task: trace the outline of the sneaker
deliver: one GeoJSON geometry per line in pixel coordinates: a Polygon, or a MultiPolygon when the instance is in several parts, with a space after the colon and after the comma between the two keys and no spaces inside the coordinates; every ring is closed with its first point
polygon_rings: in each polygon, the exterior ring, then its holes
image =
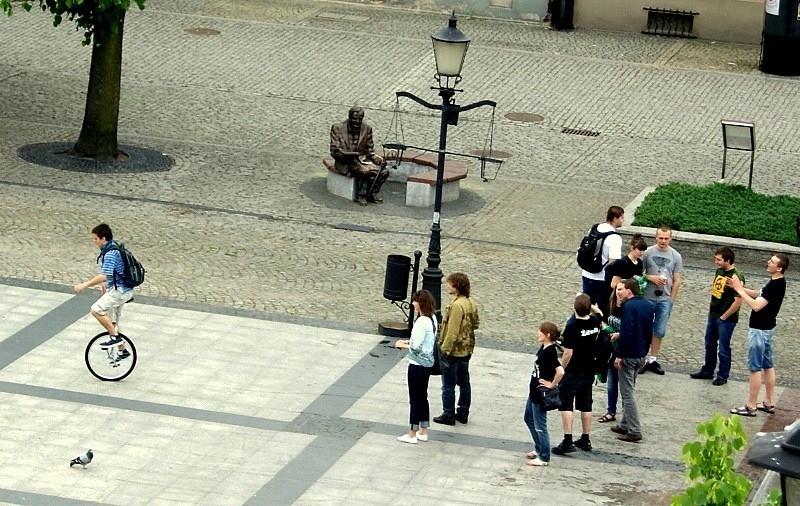
{"type": "Polygon", "coordinates": [[[550,462],[543,461],[537,457],[534,457],[536,458],[526,460],[526,464],[530,466],[548,466],[550,462]]]}
{"type": "Polygon", "coordinates": [[[691,373],[690,376],[693,379],[711,379],[713,378],[713,374],[707,373],[705,371],[701,370],[695,373],[691,373]]]}
{"type": "Polygon", "coordinates": [[[576,450],[574,443],[566,443],[566,441],[562,441],[558,446],[552,448],[552,453],[558,455],[563,455],[569,453],[575,452],[576,450]]]}
{"type": "Polygon", "coordinates": [[[417,444],[417,437],[409,437],[408,434],[404,434],[396,438],[399,442],[414,444],[417,444]]]}
{"type": "Polygon", "coordinates": [[[454,416],[451,416],[443,414],[433,418],[433,422],[440,424],[454,426],[456,425],[456,420],[454,416]]]}
{"type": "Polygon", "coordinates": [[[712,385],[717,386],[721,386],[726,384],[728,380],[717,377],[712,381],[712,385]]]}
{"type": "Polygon", "coordinates": [[[107,349],[114,346],[118,345],[122,343],[122,339],[117,335],[118,336],[109,336],[108,340],[100,343],[100,348],[103,349],[107,349]]]}
{"type": "Polygon", "coordinates": [[[417,440],[423,442],[427,442],[429,439],[427,434],[422,435],[424,434],[417,433],[417,437],[416,435],[417,440]]]}
{"type": "Polygon", "coordinates": [[[468,413],[456,413],[455,418],[455,420],[459,422],[459,423],[466,424],[468,423],[468,413]]]}
{"type": "Polygon", "coordinates": [[[628,434],[628,430],[623,428],[619,425],[615,425],[611,427],[610,426],[610,430],[615,433],[622,435],[628,434]]]}
{"type": "Polygon", "coordinates": [[[367,204],[367,200],[363,197],[358,197],[356,200],[357,203],[361,206],[366,206],[367,204]]]}
{"type": "Polygon", "coordinates": [[[650,371],[658,375],[663,375],[666,373],[665,372],[657,361],[654,361],[648,364],[649,368],[650,371]]]}
{"type": "Polygon", "coordinates": [[[130,353],[127,349],[120,351],[115,360],[119,362],[128,358],[132,355],[130,353]]]}
{"type": "Polygon", "coordinates": [[[584,451],[592,451],[592,446],[591,442],[588,438],[584,439],[585,438],[579,438],[574,444],[574,446],[584,451]]]}

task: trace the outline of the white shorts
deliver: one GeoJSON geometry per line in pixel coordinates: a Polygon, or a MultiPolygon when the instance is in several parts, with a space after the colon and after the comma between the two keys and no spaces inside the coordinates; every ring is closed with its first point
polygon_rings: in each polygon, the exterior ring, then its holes
{"type": "Polygon", "coordinates": [[[120,289],[111,287],[90,307],[92,311],[98,314],[108,316],[113,323],[118,323],[121,315],[122,308],[133,296],[133,289],[123,293],[120,289]]]}

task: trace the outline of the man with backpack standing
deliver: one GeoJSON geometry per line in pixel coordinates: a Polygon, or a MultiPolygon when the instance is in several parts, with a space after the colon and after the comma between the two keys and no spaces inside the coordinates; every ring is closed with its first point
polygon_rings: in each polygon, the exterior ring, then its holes
{"type": "Polygon", "coordinates": [[[74,286],[75,292],[79,293],[90,287],[101,285],[102,295],[91,307],[91,313],[105,329],[109,334],[109,339],[100,345],[104,349],[120,345],[118,360],[126,359],[131,355],[124,347],[123,341],[118,335],[119,331],[118,324],[123,305],[133,298],[133,282],[127,280],[126,266],[122,258],[121,246],[113,240],[113,234],[111,228],[105,223],[96,226],[91,230],[93,243],[101,250],[97,260],[100,264],[100,273],[89,280],[74,286]]]}
{"type": "Polygon", "coordinates": [[[607,210],[606,222],[594,225],[582,241],[577,254],[577,261],[582,270],[582,292],[589,295],[592,303],[597,305],[606,317],[608,315],[611,290],[610,284],[606,279],[606,268],[614,262],[622,258],[622,238],[615,230],[624,223],[624,209],[618,206],[612,206],[607,210]]]}

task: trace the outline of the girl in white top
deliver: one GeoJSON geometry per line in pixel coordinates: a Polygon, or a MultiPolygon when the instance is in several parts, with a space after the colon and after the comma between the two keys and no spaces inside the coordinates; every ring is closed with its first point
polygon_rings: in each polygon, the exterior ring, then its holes
{"type": "Polygon", "coordinates": [[[410,349],[408,356],[409,362],[407,376],[410,410],[409,420],[410,426],[408,433],[400,436],[396,439],[401,442],[415,444],[419,441],[427,441],[430,416],[430,412],[427,392],[431,369],[437,359],[434,349],[436,337],[437,323],[434,315],[435,307],[435,302],[431,293],[426,290],[420,290],[412,295],[412,305],[419,316],[415,322],[412,331],[410,340],[398,340],[394,347],[410,349]]]}

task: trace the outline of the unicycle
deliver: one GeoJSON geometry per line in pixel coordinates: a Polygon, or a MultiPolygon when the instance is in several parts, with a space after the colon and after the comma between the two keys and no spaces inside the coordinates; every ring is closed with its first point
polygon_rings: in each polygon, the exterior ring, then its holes
{"type": "Polygon", "coordinates": [[[109,338],[108,331],[95,335],[87,345],[85,353],[85,360],[88,370],[97,378],[103,381],[119,381],[127,377],[133,370],[137,362],[137,351],[131,339],[121,333],[117,334],[122,340],[129,355],[124,357],[120,352],[121,343],[104,349],[99,346],[109,338]]]}

